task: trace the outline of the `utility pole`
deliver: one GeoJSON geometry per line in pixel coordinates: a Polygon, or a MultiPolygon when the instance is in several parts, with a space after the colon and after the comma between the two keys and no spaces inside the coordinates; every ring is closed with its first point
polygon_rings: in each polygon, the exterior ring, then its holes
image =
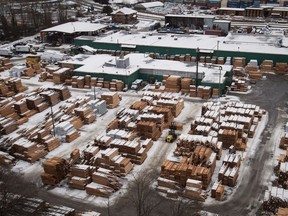
{"type": "Polygon", "coordinates": [[[221,74],[222,68],[223,67],[219,66],[219,99],[221,95],[221,74]]]}
{"type": "Polygon", "coordinates": [[[199,57],[199,47],[197,47],[196,52],[196,78],[195,82],[196,86],[196,98],[198,94],[198,71],[199,57]]]}
{"type": "Polygon", "coordinates": [[[55,137],[55,127],[54,116],[52,107],[52,103],[50,103],[51,113],[52,122],[53,130],[53,134],[55,137]]]}

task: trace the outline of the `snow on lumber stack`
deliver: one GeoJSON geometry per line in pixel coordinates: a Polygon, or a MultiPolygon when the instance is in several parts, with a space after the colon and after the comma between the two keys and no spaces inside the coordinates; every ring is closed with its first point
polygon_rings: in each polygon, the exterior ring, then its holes
{"type": "Polygon", "coordinates": [[[177,117],[181,112],[184,107],[184,100],[182,99],[176,100],[172,100],[158,99],[160,100],[156,101],[157,106],[164,107],[172,108],[171,109],[172,113],[174,117],[177,117]]]}
{"type": "Polygon", "coordinates": [[[84,157],[84,159],[88,161],[100,151],[99,147],[97,146],[88,146],[90,147],[86,147],[83,151],[84,157]]]}
{"type": "Polygon", "coordinates": [[[132,109],[141,111],[148,105],[146,101],[136,101],[129,107],[132,109]]]}
{"type": "Polygon", "coordinates": [[[91,183],[86,186],[86,192],[91,195],[99,196],[104,197],[108,197],[114,192],[116,191],[110,187],[105,186],[94,182],[91,183]]]}
{"type": "Polygon", "coordinates": [[[216,181],[213,185],[211,191],[211,197],[214,198],[219,201],[223,200],[224,196],[225,188],[225,186],[216,181]]]}
{"type": "Polygon", "coordinates": [[[111,136],[105,135],[101,135],[97,136],[94,140],[94,145],[99,146],[100,149],[105,149],[111,146],[110,145],[110,144],[113,139],[111,136]]]}
{"type": "Polygon", "coordinates": [[[107,107],[110,109],[112,109],[116,107],[120,104],[120,99],[121,101],[120,95],[116,92],[105,92],[101,95],[101,99],[106,101],[107,107]]]}
{"type": "Polygon", "coordinates": [[[65,159],[57,157],[54,157],[45,161],[44,161],[42,165],[44,170],[44,173],[41,174],[41,177],[43,184],[48,185],[55,185],[65,178],[69,170],[69,166],[67,161],[65,159]]]}
{"type": "Polygon", "coordinates": [[[0,165],[5,165],[3,166],[7,165],[11,165],[15,160],[15,158],[7,153],[2,151],[0,151],[0,165]]]}
{"type": "Polygon", "coordinates": [[[107,134],[107,136],[108,136],[114,139],[119,139],[130,140],[130,141],[134,139],[135,139],[136,135],[135,133],[126,131],[125,130],[113,129],[114,130],[110,130],[107,134]]]}
{"type": "Polygon", "coordinates": [[[202,194],[202,189],[197,187],[187,186],[186,186],[183,193],[183,196],[190,199],[195,200],[201,201],[205,201],[206,197],[202,194]]]}
{"type": "Polygon", "coordinates": [[[69,182],[69,186],[74,188],[84,190],[87,184],[89,184],[91,181],[91,175],[94,168],[88,165],[81,165],[77,164],[79,165],[73,165],[70,169],[71,173],[71,177],[69,182]]]}
{"type": "Polygon", "coordinates": [[[120,189],[122,185],[119,180],[119,179],[116,175],[104,173],[98,172],[97,171],[92,174],[92,180],[95,184],[96,183],[112,188],[116,191],[120,189]]]}
{"type": "Polygon", "coordinates": [[[44,147],[33,142],[29,141],[24,138],[23,138],[16,140],[13,145],[11,152],[17,158],[33,163],[46,155],[47,153],[44,149],[44,147]]]}
{"type": "Polygon", "coordinates": [[[80,132],[76,131],[78,130],[72,130],[74,131],[70,131],[70,132],[66,134],[66,142],[68,142],[68,143],[73,141],[79,137],[80,137],[80,132]]]}

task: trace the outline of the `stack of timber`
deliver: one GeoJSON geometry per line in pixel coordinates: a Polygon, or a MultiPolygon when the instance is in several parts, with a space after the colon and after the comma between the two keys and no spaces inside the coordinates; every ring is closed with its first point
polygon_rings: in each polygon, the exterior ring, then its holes
{"type": "Polygon", "coordinates": [[[146,101],[135,101],[130,107],[130,109],[132,109],[141,111],[148,105],[146,101]]]}
{"type": "Polygon", "coordinates": [[[76,164],[77,165],[73,165],[70,169],[71,173],[71,176],[68,184],[69,184],[70,187],[75,188],[80,190],[84,190],[87,184],[91,183],[91,175],[93,171],[94,170],[97,168],[93,167],[92,167],[88,165],[84,165],[76,164]]]}
{"type": "Polygon", "coordinates": [[[98,146],[101,149],[106,149],[110,147],[110,144],[113,139],[111,136],[103,135],[97,135],[99,136],[95,137],[94,141],[94,145],[98,146]]]}
{"type": "Polygon", "coordinates": [[[247,77],[247,73],[243,67],[235,67],[237,68],[233,68],[233,75],[239,78],[247,77]]]}
{"type": "Polygon", "coordinates": [[[130,158],[132,163],[140,165],[141,164],[146,160],[147,156],[147,152],[149,151],[153,144],[153,142],[151,139],[141,140],[136,139],[132,141],[130,141],[119,139],[114,139],[111,143],[111,147],[114,148],[118,148],[118,149],[121,154],[122,155],[128,158],[130,158]]]}
{"type": "Polygon", "coordinates": [[[7,117],[0,117],[0,132],[1,136],[3,134],[8,134],[16,130],[18,127],[17,121],[9,117],[5,118],[7,117]]]}
{"type": "Polygon", "coordinates": [[[0,57],[0,72],[2,72],[9,69],[13,67],[13,62],[12,64],[9,58],[0,57]]]}
{"type": "Polygon", "coordinates": [[[43,157],[47,154],[47,151],[45,151],[44,147],[36,143],[29,141],[24,138],[21,138],[14,142],[11,152],[16,158],[27,161],[31,163],[33,163],[43,157]]]}
{"type": "Polygon", "coordinates": [[[53,82],[57,84],[64,83],[65,83],[66,78],[67,79],[71,79],[72,75],[72,70],[69,68],[62,68],[54,72],[53,73],[53,82]]]}
{"type": "Polygon", "coordinates": [[[121,96],[116,92],[106,92],[101,95],[101,99],[106,101],[107,107],[107,108],[112,109],[116,107],[120,104],[121,96]]]}
{"type": "Polygon", "coordinates": [[[237,167],[239,168],[241,165],[241,160],[242,160],[240,155],[238,154],[228,154],[224,157],[223,162],[223,164],[228,165],[230,168],[237,167]]]}
{"type": "Polygon", "coordinates": [[[88,161],[97,154],[100,150],[98,146],[88,146],[83,150],[83,154],[84,160],[88,161]]]}
{"type": "Polygon", "coordinates": [[[0,151],[0,165],[5,166],[11,165],[15,162],[15,158],[7,153],[2,151],[0,151]]]}
{"type": "Polygon", "coordinates": [[[276,64],[274,68],[275,73],[277,74],[284,75],[282,74],[287,74],[288,70],[288,64],[286,63],[280,62],[276,62],[276,64]]]}
{"type": "Polygon", "coordinates": [[[246,63],[246,58],[244,57],[234,57],[233,60],[233,68],[240,67],[245,67],[246,63]]]}
{"type": "Polygon", "coordinates": [[[128,140],[130,141],[135,139],[136,135],[134,132],[127,131],[119,129],[112,129],[114,130],[110,130],[107,134],[107,136],[108,136],[114,139],[119,139],[128,140]]]}
{"type": "Polygon", "coordinates": [[[68,173],[69,169],[69,166],[66,160],[62,158],[56,157],[54,157],[45,161],[44,161],[42,165],[44,170],[44,173],[41,174],[41,178],[44,185],[52,185],[52,186],[57,184],[62,180],[65,178],[68,173]]]}
{"type": "Polygon", "coordinates": [[[174,117],[177,117],[181,112],[184,107],[184,100],[182,99],[174,100],[158,99],[160,100],[156,101],[157,106],[164,107],[172,108],[171,109],[172,113],[174,117]]]}
{"type": "Polygon", "coordinates": [[[282,138],[281,136],[280,145],[279,143],[279,148],[286,150],[288,146],[288,133],[286,133],[282,138]]]}
{"type": "Polygon", "coordinates": [[[161,168],[161,172],[160,176],[171,180],[176,181],[183,187],[187,186],[186,185],[187,179],[192,179],[200,181],[202,181],[202,187],[203,189],[207,189],[208,185],[210,184],[212,175],[211,168],[203,167],[198,165],[198,166],[186,163],[176,163],[166,160],[162,164],[161,168]]]}
{"type": "Polygon", "coordinates": [[[74,109],[75,114],[80,117],[80,118],[84,123],[85,124],[89,124],[93,123],[96,119],[96,114],[93,113],[92,111],[93,111],[90,107],[86,106],[80,106],[82,107],[78,107],[74,109]]]}
{"type": "Polygon", "coordinates": [[[221,141],[223,144],[223,148],[225,149],[227,149],[231,146],[229,145],[233,145],[236,146],[236,142],[238,138],[238,134],[237,130],[221,129],[220,129],[218,133],[218,137],[219,141],[221,141]]]}
{"type": "Polygon", "coordinates": [[[193,85],[194,83],[193,79],[191,78],[182,78],[181,81],[181,93],[184,94],[189,94],[190,92],[190,85],[193,85]]]}
{"type": "Polygon", "coordinates": [[[273,60],[264,60],[260,66],[260,69],[262,73],[269,72],[274,72],[273,63],[274,65],[273,60]]]}
{"type": "Polygon", "coordinates": [[[138,136],[142,137],[143,138],[150,138],[155,141],[159,139],[161,135],[163,128],[161,126],[157,125],[157,123],[149,121],[139,121],[137,124],[137,130],[138,136]]]}
{"type": "Polygon", "coordinates": [[[170,92],[179,92],[181,88],[181,77],[179,76],[170,76],[166,78],[167,77],[163,76],[164,80],[163,81],[165,87],[165,91],[170,92]]]}
{"type": "Polygon", "coordinates": [[[154,106],[150,107],[148,111],[152,113],[159,114],[165,115],[164,116],[164,128],[168,128],[170,126],[174,119],[174,117],[170,108],[164,107],[163,107],[154,106]]]}
{"type": "Polygon", "coordinates": [[[206,196],[202,194],[202,182],[198,180],[191,179],[187,179],[185,188],[184,189],[183,196],[190,199],[195,200],[201,201],[205,201],[206,197],[206,196]]]}
{"type": "Polygon", "coordinates": [[[178,182],[161,177],[158,177],[157,182],[157,186],[156,190],[159,192],[166,194],[167,197],[172,198],[178,198],[181,192],[180,191],[181,188],[178,182]]]}
{"type": "Polygon", "coordinates": [[[225,186],[221,184],[222,183],[216,181],[213,185],[211,191],[211,197],[217,199],[215,200],[222,201],[224,198],[225,186]]]}
{"type": "Polygon", "coordinates": [[[234,79],[231,85],[231,91],[247,92],[248,90],[248,85],[246,81],[245,80],[235,79],[234,79]]]}
{"type": "Polygon", "coordinates": [[[10,97],[15,95],[18,93],[26,91],[28,89],[27,87],[22,85],[21,79],[17,78],[5,77],[1,77],[0,80],[0,96],[5,97],[10,97]]]}
{"type": "Polygon", "coordinates": [[[132,170],[133,166],[129,158],[124,157],[120,155],[119,156],[119,152],[117,148],[106,148],[108,149],[102,151],[101,153],[101,157],[97,157],[96,160],[96,165],[100,167],[114,171],[114,173],[118,176],[125,176],[132,170]]]}

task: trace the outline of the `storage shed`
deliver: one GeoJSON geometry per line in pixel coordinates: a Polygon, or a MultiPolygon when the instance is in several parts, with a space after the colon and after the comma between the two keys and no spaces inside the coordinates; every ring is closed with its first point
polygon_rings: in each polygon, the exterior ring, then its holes
{"type": "Polygon", "coordinates": [[[131,24],[135,23],[137,20],[137,11],[134,10],[126,7],[125,7],[111,13],[112,18],[112,22],[114,23],[131,24]]]}

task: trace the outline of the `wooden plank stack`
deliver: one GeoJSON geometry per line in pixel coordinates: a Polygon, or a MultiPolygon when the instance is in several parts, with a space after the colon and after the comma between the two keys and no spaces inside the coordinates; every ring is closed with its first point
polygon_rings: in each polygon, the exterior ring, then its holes
{"type": "Polygon", "coordinates": [[[216,181],[213,185],[211,191],[211,197],[217,199],[215,200],[222,201],[224,198],[225,186],[221,184],[222,183],[216,181]]]}
{"type": "Polygon", "coordinates": [[[80,117],[82,121],[86,124],[90,124],[94,122],[96,119],[96,114],[94,114],[92,109],[90,107],[84,106],[80,106],[82,107],[78,107],[74,109],[75,114],[80,117]]]}
{"type": "Polygon", "coordinates": [[[274,65],[273,60],[264,60],[260,66],[260,69],[262,73],[269,72],[274,72],[273,63],[274,65]]]}
{"type": "Polygon", "coordinates": [[[101,99],[106,101],[107,107],[107,108],[112,109],[116,107],[120,104],[120,99],[121,99],[119,94],[117,93],[119,92],[106,92],[101,95],[101,99]]]}
{"type": "Polygon", "coordinates": [[[246,58],[244,57],[234,57],[233,60],[233,68],[240,67],[244,67],[246,64],[246,58]]]}
{"type": "Polygon", "coordinates": [[[274,68],[276,70],[274,70],[276,74],[281,74],[279,75],[287,74],[288,70],[288,64],[286,63],[280,62],[276,62],[276,64],[274,68]]]}
{"type": "Polygon", "coordinates": [[[171,109],[172,113],[174,117],[177,117],[181,112],[184,107],[184,101],[183,99],[173,100],[159,99],[157,102],[156,100],[157,106],[164,107],[172,108],[171,109]]]}
{"type": "Polygon", "coordinates": [[[193,85],[194,83],[193,79],[191,78],[182,78],[181,81],[181,93],[184,94],[189,94],[190,92],[190,85],[193,85]]]}
{"type": "Polygon", "coordinates": [[[96,137],[95,137],[94,141],[94,145],[99,146],[100,149],[105,149],[110,147],[110,144],[113,139],[112,137],[105,135],[100,135],[96,137]]]}
{"type": "Polygon", "coordinates": [[[52,185],[52,186],[57,184],[66,177],[67,173],[68,175],[69,167],[67,162],[65,159],[57,157],[54,157],[45,161],[44,161],[42,165],[44,170],[44,173],[41,174],[41,178],[44,185],[52,185]]]}
{"type": "Polygon", "coordinates": [[[236,142],[238,138],[238,134],[237,130],[221,129],[220,129],[218,133],[218,137],[219,141],[221,141],[223,144],[223,148],[227,149],[232,145],[236,145],[236,142]]]}
{"type": "Polygon", "coordinates": [[[248,85],[246,81],[245,80],[235,79],[234,79],[231,85],[231,91],[235,91],[246,92],[248,91],[248,85]]]}
{"type": "Polygon", "coordinates": [[[130,109],[133,109],[141,111],[148,105],[146,101],[135,101],[130,107],[130,109]]]}
{"type": "Polygon", "coordinates": [[[283,137],[282,136],[279,144],[279,148],[286,150],[288,146],[288,134],[285,134],[283,137]]]}
{"type": "Polygon", "coordinates": [[[26,91],[28,89],[27,87],[22,85],[21,79],[13,77],[1,77],[0,80],[0,96],[5,97],[10,97],[16,95],[17,93],[26,91]]]}
{"type": "Polygon", "coordinates": [[[91,175],[93,171],[96,169],[87,165],[82,165],[76,164],[78,165],[73,165],[70,169],[71,173],[71,177],[68,184],[69,184],[70,187],[75,188],[80,190],[84,190],[87,184],[89,184],[91,181],[91,175]]]}
{"type": "Polygon", "coordinates": [[[5,152],[1,151],[0,152],[0,165],[6,166],[11,165],[14,163],[15,159],[14,157],[5,152]]]}
{"type": "Polygon", "coordinates": [[[150,138],[155,141],[159,139],[161,135],[162,131],[162,128],[157,125],[157,123],[149,121],[139,121],[137,124],[137,130],[138,136],[139,136],[143,138],[150,138]]]}
{"type": "Polygon", "coordinates": [[[9,58],[0,57],[0,72],[2,72],[9,69],[13,67],[13,64],[11,63],[9,58]]]}
{"type": "Polygon", "coordinates": [[[181,88],[181,77],[179,76],[170,76],[165,80],[163,82],[165,87],[165,91],[170,92],[179,92],[181,88]]]}
{"type": "Polygon", "coordinates": [[[38,144],[27,140],[23,138],[21,138],[14,142],[13,146],[11,151],[14,156],[19,159],[27,161],[31,163],[33,163],[35,162],[46,155],[47,153],[44,148],[43,146],[39,145],[38,144]]]}

